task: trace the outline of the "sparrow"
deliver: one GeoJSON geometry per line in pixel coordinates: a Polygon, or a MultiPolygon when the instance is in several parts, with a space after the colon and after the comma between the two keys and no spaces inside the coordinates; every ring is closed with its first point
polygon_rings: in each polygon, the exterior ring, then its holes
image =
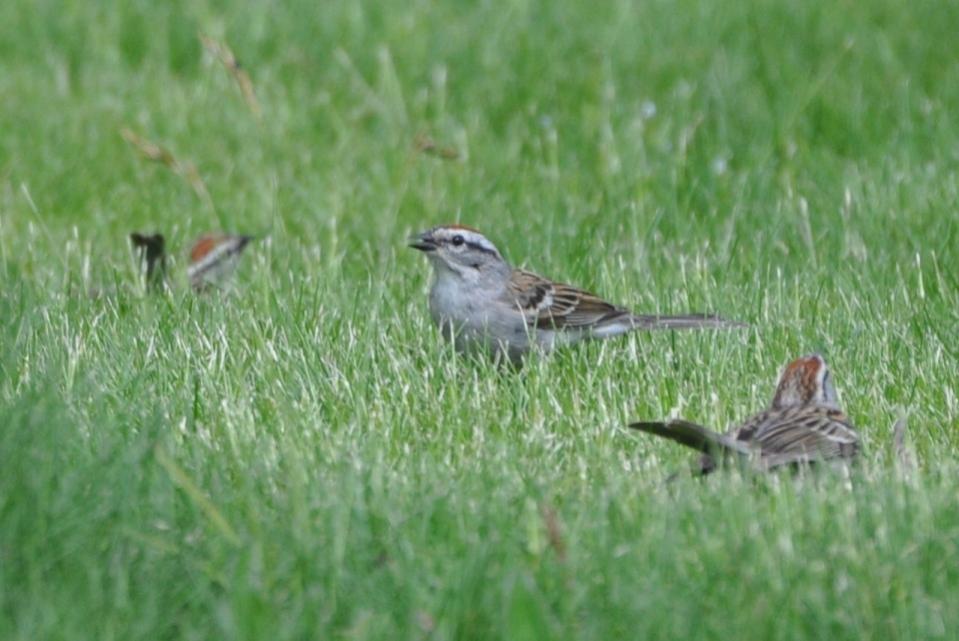
{"type": "Polygon", "coordinates": [[[477,230],[463,225],[454,224],[435,227],[409,238],[409,246],[425,253],[433,267],[434,277],[429,296],[430,314],[443,335],[462,353],[478,349],[498,359],[504,357],[517,364],[534,348],[548,353],[555,347],[590,338],[604,339],[638,329],[742,328],[746,325],[707,314],[691,314],[676,316],[638,315],[574,286],[556,282],[510,265],[491,242],[477,230]]]}
{"type": "Polygon", "coordinates": [[[198,292],[221,286],[228,280],[235,270],[241,253],[253,238],[253,236],[217,233],[202,235],[192,246],[189,257],[190,261],[186,271],[192,288],[198,292]]]}
{"type": "Polygon", "coordinates": [[[764,472],[782,466],[806,464],[833,459],[852,459],[859,454],[859,435],[840,408],[829,370],[822,356],[815,354],[796,359],[787,365],[781,376],[770,406],[724,434],[714,432],[697,424],[679,419],[666,422],[638,422],[631,424],[632,428],[669,439],[702,452],[697,471],[701,475],[711,473],[723,459],[738,458],[764,472]]]}
{"type": "Polygon", "coordinates": [[[132,232],[129,237],[138,261],[138,267],[144,278],[145,285],[148,290],[162,289],[165,285],[166,269],[165,237],[159,233],[147,234],[132,232]]]}

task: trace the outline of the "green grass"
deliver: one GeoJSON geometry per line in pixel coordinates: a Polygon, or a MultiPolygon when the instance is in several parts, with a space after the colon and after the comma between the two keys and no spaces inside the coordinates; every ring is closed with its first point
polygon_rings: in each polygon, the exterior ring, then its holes
{"type": "Polygon", "coordinates": [[[959,3],[928,0],[852,2],[721,1],[441,3],[30,2],[15,0],[0,5],[0,639],[771,639],[950,638],[959,625],[959,451],[958,53],[959,3]],[[409,233],[453,219],[479,226],[516,263],[585,286],[641,311],[715,311],[753,324],[748,332],[643,334],[573,348],[513,372],[456,357],[430,324],[426,307],[429,267],[403,243],[409,233]],[[862,431],[866,456],[852,473],[750,480],[731,473],[664,484],[692,455],[623,428],[629,420],[678,414],[720,428],[764,406],[785,361],[813,350],[826,354],[847,412],[862,431]],[[250,249],[230,294],[194,297],[179,279],[169,296],[147,297],[138,289],[125,235],[132,230],[164,230],[179,260],[193,235],[217,228],[270,235],[250,249]],[[196,166],[211,197],[206,202],[177,174],[140,158],[118,133],[125,126],[196,166]],[[204,53],[200,32],[228,41],[252,78],[264,115],[257,121],[224,67],[204,53]],[[900,409],[907,412],[922,472],[909,483],[892,470],[891,427],[900,409]],[[414,152],[419,132],[459,151],[453,162],[414,152]]]}

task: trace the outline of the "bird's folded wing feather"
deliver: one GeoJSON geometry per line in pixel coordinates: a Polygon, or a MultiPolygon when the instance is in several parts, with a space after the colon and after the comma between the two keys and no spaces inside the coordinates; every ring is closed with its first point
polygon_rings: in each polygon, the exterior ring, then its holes
{"type": "Polygon", "coordinates": [[[569,285],[554,282],[524,270],[514,270],[509,285],[509,291],[515,303],[526,317],[529,326],[538,329],[583,329],[614,320],[633,316],[628,310],[615,306],[591,293],[569,285]]]}
{"type": "Polygon", "coordinates": [[[750,435],[741,430],[739,438],[748,438],[761,452],[764,463],[768,467],[836,458],[850,458],[858,454],[859,444],[858,434],[841,411],[830,408],[805,406],[787,412],[769,413],[752,427],[750,435]]]}
{"type": "Polygon", "coordinates": [[[677,419],[666,422],[638,422],[630,424],[631,428],[636,429],[668,439],[704,453],[714,455],[729,452],[747,456],[751,453],[747,444],[735,440],[726,435],[715,432],[692,422],[677,419]]]}

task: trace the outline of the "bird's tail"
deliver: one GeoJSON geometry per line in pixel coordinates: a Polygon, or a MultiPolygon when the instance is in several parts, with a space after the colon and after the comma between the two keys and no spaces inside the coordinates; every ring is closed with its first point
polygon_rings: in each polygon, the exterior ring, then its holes
{"type": "Polygon", "coordinates": [[[666,422],[656,422],[642,421],[633,423],[628,426],[635,429],[671,440],[706,454],[715,455],[722,455],[726,453],[736,453],[748,455],[749,451],[747,446],[723,434],[718,433],[697,424],[679,419],[666,422]]]}
{"type": "Polygon", "coordinates": [[[742,322],[729,320],[713,314],[689,314],[673,316],[643,315],[632,314],[631,321],[636,328],[649,329],[697,329],[708,328],[721,329],[744,328],[749,325],[742,322]]]}
{"type": "Polygon", "coordinates": [[[165,238],[162,233],[145,234],[137,232],[132,232],[129,237],[132,246],[139,260],[145,283],[148,289],[160,289],[164,286],[166,263],[165,238]]]}
{"type": "Polygon", "coordinates": [[[708,474],[717,468],[717,463],[733,455],[744,463],[749,457],[751,452],[746,445],[735,440],[726,435],[715,432],[697,424],[684,420],[679,419],[666,422],[650,422],[644,421],[632,423],[628,427],[671,440],[703,453],[698,462],[695,474],[700,475],[708,474]]]}

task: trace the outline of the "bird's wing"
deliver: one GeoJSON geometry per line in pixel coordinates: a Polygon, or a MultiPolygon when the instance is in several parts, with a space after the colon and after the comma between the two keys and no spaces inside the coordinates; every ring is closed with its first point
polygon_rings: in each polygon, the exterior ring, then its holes
{"type": "Polygon", "coordinates": [[[637,315],[622,307],[612,304],[592,293],[568,284],[554,282],[528,271],[515,269],[512,273],[508,288],[511,303],[517,306],[526,317],[528,326],[537,329],[600,329],[615,325],[622,329],[680,329],[748,327],[744,323],[730,321],[716,315],[695,313],[675,316],[653,315],[637,315]]]}
{"type": "Polygon", "coordinates": [[[513,271],[509,284],[509,292],[515,303],[526,317],[529,327],[537,329],[585,329],[613,321],[632,318],[631,312],[608,302],[591,293],[567,284],[556,283],[530,272],[518,269],[513,271]]]}
{"type": "Polygon", "coordinates": [[[632,423],[629,427],[675,441],[681,444],[706,454],[719,455],[726,453],[734,453],[745,456],[750,455],[750,450],[747,444],[735,440],[726,435],[715,432],[697,424],[679,419],[666,422],[648,422],[644,421],[632,423]]]}
{"type": "Polygon", "coordinates": [[[851,425],[844,413],[837,409],[823,406],[800,406],[783,411],[768,411],[756,417],[739,429],[735,437],[738,442],[747,443],[759,449],[764,465],[768,468],[791,464],[839,458],[852,458],[859,452],[859,435],[851,425]]]}

